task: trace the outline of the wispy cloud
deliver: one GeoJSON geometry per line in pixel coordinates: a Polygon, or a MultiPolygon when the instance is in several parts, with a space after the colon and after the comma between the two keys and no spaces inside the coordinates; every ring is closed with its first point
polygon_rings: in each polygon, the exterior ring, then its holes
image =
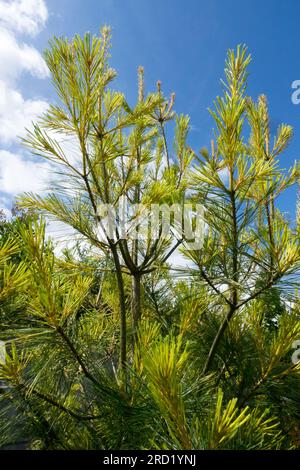
{"type": "Polygon", "coordinates": [[[38,50],[31,46],[25,43],[18,42],[17,39],[13,33],[5,29],[0,27],[0,77],[8,83],[15,82],[23,72],[28,72],[32,75],[38,78],[43,78],[47,77],[49,73],[44,60],[38,50]]]}
{"type": "Polygon", "coordinates": [[[0,177],[0,183],[1,191],[10,195],[28,191],[39,192],[44,189],[48,180],[50,168],[49,164],[45,162],[39,162],[33,161],[20,154],[16,154],[5,150],[0,150],[0,166],[1,170],[0,177]]]}
{"type": "Polygon", "coordinates": [[[0,1],[0,25],[8,29],[23,33],[29,34],[33,36],[39,33],[44,27],[48,17],[48,11],[44,0],[15,0],[11,1],[0,1]]]}
{"type": "Polygon", "coordinates": [[[22,88],[22,74],[27,73],[38,79],[43,79],[49,77],[49,72],[41,53],[31,44],[24,41],[23,35],[35,36],[44,28],[48,17],[48,10],[44,0],[18,0],[0,1],[0,190],[2,194],[0,203],[8,207],[16,194],[25,191],[39,191],[42,187],[42,183],[47,177],[50,165],[36,163],[29,159],[22,149],[15,151],[19,136],[24,134],[24,129],[30,127],[35,118],[48,108],[47,101],[35,96],[25,98],[22,88]]]}
{"type": "Polygon", "coordinates": [[[39,115],[47,109],[48,105],[44,100],[32,99],[27,100],[23,98],[22,94],[18,91],[9,87],[6,82],[0,80],[0,142],[6,146],[16,141],[17,137],[23,135],[26,127],[31,125],[31,122],[39,115]]]}

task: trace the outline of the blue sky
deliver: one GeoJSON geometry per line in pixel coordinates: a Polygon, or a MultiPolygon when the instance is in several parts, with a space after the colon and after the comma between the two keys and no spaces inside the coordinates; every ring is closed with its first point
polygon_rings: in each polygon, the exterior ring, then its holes
{"type": "MultiPolygon", "coordinates": [[[[192,130],[189,141],[195,150],[209,144],[213,122],[206,108],[211,107],[214,97],[221,92],[220,84],[226,51],[240,43],[246,44],[253,57],[250,69],[248,93],[255,98],[262,93],[267,95],[270,107],[273,133],[282,121],[294,127],[294,141],[282,158],[281,164],[284,169],[300,157],[300,106],[293,105],[291,99],[291,83],[300,78],[300,57],[297,50],[300,43],[300,3],[296,0],[251,0],[246,1],[228,0],[12,0],[0,1],[0,206],[10,208],[12,196],[21,190],[39,190],[38,180],[41,174],[47,177],[48,165],[37,166],[34,160],[18,145],[17,135],[54,97],[49,78],[40,55],[52,35],[72,35],[89,31],[97,33],[102,24],[111,24],[113,34],[112,65],[118,70],[118,78],[115,86],[124,91],[130,101],[136,98],[136,70],[139,64],[144,66],[146,83],[149,90],[154,89],[157,78],[162,81],[164,92],[176,92],[176,111],[189,114],[191,118],[192,130]]],[[[295,216],[295,188],[280,201],[280,207],[295,216]]]]}

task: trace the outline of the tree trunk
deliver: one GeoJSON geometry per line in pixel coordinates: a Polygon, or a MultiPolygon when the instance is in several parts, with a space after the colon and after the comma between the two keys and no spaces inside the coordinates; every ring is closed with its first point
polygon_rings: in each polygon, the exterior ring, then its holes
{"type": "Polygon", "coordinates": [[[122,273],[121,266],[117,249],[115,245],[112,245],[111,248],[113,256],[115,266],[116,270],[116,275],[118,287],[119,299],[120,321],[120,366],[126,383],[126,376],[127,356],[126,351],[127,347],[126,342],[126,338],[127,334],[126,329],[126,311],[125,294],[123,278],[122,273]]]}
{"type": "Polygon", "coordinates": [[[234,282],[233,286],[230,286],[230,302],[231,304],[227,313],[226,314],[225,318],[221,324],[212,344],[206,361],[203,370],[203,374],[207,373],[210,368],[216,353],[219,344],[228,326],[231,319],[235,313],[237,309],[238,299],[238,291],[236,286],[239,282],[238,261],[238,226],[236,202],[235,190],[233,185],[234,179],[233,171],[231,168],[230,175],[230,193],[232,216],[232,233],[233,237],[232,252],[232,278],[234,282]]]}
{"type": "Polygon", "coordinates": [[[210,368],[213,360],[215,356],[218,346],[223,335],[235,311],[235,309],[233,306],[229,306],[229,310],[227,313],[225,318],[221,324],[212,344],[203,369],[202,374],[206,374],[210,368]]]}
{"type": "Polygon", "coordinates": [[[132,277],[132,320],[134,335],[135,337],[136,332],[141,316],[141,274],[139,273],[135,273],[132,277]]]}

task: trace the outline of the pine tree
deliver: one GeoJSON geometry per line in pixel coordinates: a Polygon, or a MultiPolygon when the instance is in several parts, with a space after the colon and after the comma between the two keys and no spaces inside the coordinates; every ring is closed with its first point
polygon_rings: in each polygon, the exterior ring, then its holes
{"type": "MultiPolygon", "coordinates": [[[[156,92],[145,96],[143,69],[138,70],[138,102],[131,108],[122,94],[111,89],[115,73],[108,65],[110,30],[104,27],[100,37],[77,36],[72,40],[54,39],[45,55],[61,102],[51,106],[24,140],[25,144],[38,155],[51,161],[56,175],[51,192],[42,196],[28,194],[20,197],[20,207],[35,211],[10,223],[1,221],[0,242],[0,294],[1,338],[6,344],[5,360],[0,365],[0,379],[6,387],[0,394],[0,446],[26,439],[30,449],[285,449],[299,448],[300,364],[292,360],[293,346],[300,337],[300,319],[297,287],[300,257],[299,232],[278,209],[276,199],[300,178],[297,164],[286,172],[279,168],[279,157],[291,140],[292,128],[281,124],[272,145],[267,100],[263,95],[255,102],[247,96],[246,78],[250,57],[243,46],[228,52],[225,68],[224,94],[216,100],[212,115],[216,128],[210,151],[204,148],[199,156],[188,145],[189,118],[173,114],[174,96],[166,100],[158,82],[156,92]],[[112,237],[106,232],[99,206],[110,203],[114,208],[123,195],[132,203],[143,203],[147,209],[154,203],[203,204],[205,227],[202,248],[192,249],[174,234],[166,236],[161,232],[154,241],[150,236],[126,239],[118,236],[118,225],[112,237]],[[42,213],[74,228],[74,246],[57,255],[54,242],[46,236],[46,221],[42,213]],[[178,247],[193,264],[180,270],[181,277],[176,277],[170,263],[170,256],[178,247]],[[175,119],[174,152],[169,149],[166,122],[175,119]],[[62,136],[71,142],[73,153],[68,152],[62,141],[62,136]]],[[[134,212],[132,221],[136,221],[140,213],[134,212]]]]}
{"type": "MultiPolygon", "coordinates": [[[[110,87],[116,73],[109,66],[110,30],[105,26],[99,38],[86,34],[83,39],[77,36],[71,41],[54,38],[45,56],[60,101],[60,105],[52,105],[23,142],[36,154],[51,161],[61,175],[61,181],[53,183],[53,189],[45,198],[29,194],[20,201],[20,208],[34,208],[70,226],[88,242],[102,252],[104,256],[112,256],[119,295],[120,323],[120,364],[125,374],[127,351],[127,312],[124,273],[132,278],[132,304],[133,342],[141,313],[141,280],[145,274],[165,263],[174,250],[165,234],[159,231],[159,236],[152,242],[151,233],[142,240],[123,238],[117,227],[112,234],[104,224],[99,209],[100,205],[111,205],[114,209],[125,195],[131,204],[143,203],[146,208],[155,202],[162,203],[183,202],[186,183],[185,177],[192,156],[186,145],[188,118],[184,116],[176,117],[175,141],[176,161],[171,162],[167,142],[165,128],[166,123],[173,118],[174,94],[169,101],[164,98],[159,82],[156,93],[145,96],[143,68],[138,69],[138,97],[136,105],[131,109],[122,93],[113,91],[110,87]],[[77,149],[76,156],[67,154],[57,135],[63,135],[72,140],[73,148],[77,149]]],[[[132,224],[144,215],[137,212],[132,215],[132,224]]],[[[180,244],[178,239],[175,248],[180,244]]]]}

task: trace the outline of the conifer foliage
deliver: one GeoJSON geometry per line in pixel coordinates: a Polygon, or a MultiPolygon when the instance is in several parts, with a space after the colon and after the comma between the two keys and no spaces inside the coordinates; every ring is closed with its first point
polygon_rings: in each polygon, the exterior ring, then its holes
{"type": "MultiPolygon", "coordinates": [[[[296,341],[300,339],[300,316],[297,290],[300,260],[299,231],[278,208],[277,199],[299,179],[299,165],[283,171],[281,157],[293,136],[291,126],[281,124],[273,137],[271,131],[268,103],[264,95],[253,101],[247,94],[247,72],[251,57],[244,46],[228,51],[221,97],[217,98],[210,111],[214,130],[210,148],[196,152],[188,145],[189,117],[174,112],[175,94],[165,98],[160,81],[152,93],[146,94],[143,68],[138,69],[137,103],[129,104],[124,94],[114,89],[115,72],[110,66],[110,30],[105,26],[98,37],[87,34],[82,37],[53,39],[45,55],[58,98],[40,118],[22,141],[38,158],[50,160],[53,170],[52,188],[41,195],[25,194],[18,199],[18,212],[10,221],[0,220],[0,339],[5,342],[6,358],[0,364],[0,446],[26,440],[27,449],[289,449],[299,447],[300,389],[300,364],[291,359],[296,341]],[[167,234],[159,220],[155,239],[148,230],[144,236],[121,238],[116,224],[114,234],[107,230],[100,207],[105,204],[115,208],[125,196],[131,205],[143,204],[146,209],[152,205],[199,204],[204,208],[203,246],[192,249],[175,230],[167,234]],[[46,234],[47,220],[63,223],[74,243],[60,253],[46,234]],[[171,256],[179,250],[186,261],[181,267],[175,267],[171,256]]],[[[133,224],[143,215],[137,212],[132,217],[133,224]]],[[[137,232],[144,228],[137,222],[137,232]]]]}

